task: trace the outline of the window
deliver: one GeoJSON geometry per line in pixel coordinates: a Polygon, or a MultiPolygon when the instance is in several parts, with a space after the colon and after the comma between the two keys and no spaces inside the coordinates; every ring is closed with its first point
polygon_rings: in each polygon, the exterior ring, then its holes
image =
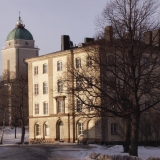
{"type": "Polygon", "coordinates": [[[35,95],[39,94],[38,84],[34,84],[34,89],[35,95]]]}
{"type": "Polygon", "coordinates": [[[61,99],[59,102],[58,100],[58,113],[63,113],[64,111],[64,103],[61,99]]]}
{"type": "Polygon", "coordinates": [[[47,94],[48,92],[48,86],[47,82],[43,82],[43,94],[47,94]]]}
{"type": "Polygon", "coordinates": [[[80,58],[76,58],[76,68],[80,68],[81,66],[81,59],[80,58]]]}
{"type": "Polygon", "coordinates": [[[49,72],[47,71],[48,67],[47,69],[47,64],[43,64],[43,74],[49,72]]]}
{"type": "Polygon", "coordinates": [[[111,132],[112,136],[113,134],[117,134],[117,124],[115,123],[111,123],[111,132]]]}
{"type": "Polygon", "coordinates": [[[58,80],[58,92],[62,92],[63,90],[63,84],[61,80],[58,80]]]}
{"type": "Polygon", "coordinates": [[[87,87],[90,88],[92,87],[92,79],[93,78],[89,77],[87,79],[87,87]]]}
{"type": "Polygon", "coordinates": [[[78,125],[79,134],[83,134],[84,126],[83,128],[83,123],[79,122],[78,125]]]}
{"type": "Polygon", "coordinates": [[[44,114],[48,114],[48,103],[46,102],[43,103],[43,108],[44,114]]]}
{"type": "Polygon", "coordinates": [[[49,134],[49,126],[46,122],[44,126],[45,130],[45,136],[48,136],[49,134]]]}
{"type": "Polygon", "coordinates": [[[25,45],[28,45],[28,42],[25,42],[25,45]]]}
{"type": "Polygon", "coordinates": [[[35,128],[36,126],[36,136],[40,135],[41,134],[40,129],[41,129],[39,124],[36,124],[35,128]]]}
{"type": "Polygon", "coordinates": [[[37,75],[38,73],[38,66],[35,66],[34,69],[34,75],[37,75]]]}
{"type": "Polygon", "coordinates": [[[90,56],[88,56],[86,61],[86,65],[89,67],[92,66],[92,60],[90,56]]]}
{"type": "Polygon", "coordinates": [[[149,66],[149,60],[145,57],[144,56],[143,61],[144,68],[148,68],[149,66]]]}
{"type": "Polygon", "coordinates": [[[35,103],[35,114],[39,114],[39,104],[37,103],[35,103]]]}
{"type": "Polygon", "coordinates": [[[77,99],[77,112],[81,112],[82,110],[82,104],[81,100],[77,99]]]}
{"type": "Polygon", "coordinates": [[[145,101],[145,107],[146,111],[149,111],[149,101],[145,101]]]}
{"type": "Polygon", "coordinates": [[[93,99],[89,99],[88,102],[88,107],[89,111],[94,111],[93,103],[93,99]]]}
{"type": "Polygon", "coordinates": [[[57,64],[57,71],[61,71],[62,69],[62,61],[58,61],[57,64]]]}
{"type": "Polygon", "coordinates": [[[80,79],[78,77],[76,80],[76,88],[78,89],[82,88],[82,83],[80,79]]]}

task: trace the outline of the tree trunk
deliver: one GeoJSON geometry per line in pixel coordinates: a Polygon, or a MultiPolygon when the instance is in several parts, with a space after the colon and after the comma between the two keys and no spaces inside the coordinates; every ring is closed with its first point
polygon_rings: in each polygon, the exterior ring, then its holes
{"type": "Polygon", "coordinates": [[[129,153],[129,154],[133,156],[137,156],[138,158],[138,145],[139,131],[139,121],[140,117],[139,114],[133,113],[131,116],[131,147],[129,153]]]}
{"type": "Polygon", "coordinates": [[[130,140],[130,119],[125,119],[124,124],[124,138],[123,149],[125,153],[128,153],[129,152],[130,140]]]}
{"type": "Polygon", "coordinates": [[[3,144],[3,138],[4,134],[5,122],[6,110],[6,108],[5,108],[3,116],[3,121],[2,132],[0,144],[3,144]]]}
{"type": "Polygon", "coordinates": [[[21,144],[24,144],[25,131],[25,126],[23,122],[22,123],[22,129],[21,140],[21,144]]]}

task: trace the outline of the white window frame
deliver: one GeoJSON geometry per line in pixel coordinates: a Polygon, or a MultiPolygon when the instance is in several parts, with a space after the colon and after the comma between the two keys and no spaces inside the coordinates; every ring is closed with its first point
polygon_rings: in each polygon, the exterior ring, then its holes
{"type": "Polygon", "coordinates": [[[47,82],[43,82],[43,94],[48,94],[48,83],[47,82]]]}
{"type": "Polygon", "coordinates": [[[49,136],[49,127],[48,123],[45,123],[44,127],[45,129],[45,136],[49,136]]]}
{"type": "Polygon", "coordinates": [[[34,66],[34,75],[38,75],[38,66],[34,66]]]}
{"type": "Polygon", "coordinates": [[[36,123],[36,136],[42,135],[41,134],[41,128],[39,123],[36,123]]]}
{"type": "Polygon", "coordinates": [[[48,67],[46,63],[44,64],[43,65],[43,74],[47,73],[48,71],[48,67]]]}
{"type": "Polygon", "coordinates": [[[58,100],[58,113],[63,113],[64,111],[64,101],[60,100],[58,100]]]}
{"type": "Polygon", "coordinates": [[[62,80],[58,80],[58,85],[57,83],[58,91],[58,92],[62,92],[63,90],[63,84],[62,80]]]}
{"type": "Polygon", "coordinates": [[[62,61],[58,61],[57,64],[57,71],[62,71],[62,61]]]}
{"type": "Polygon", "coordinates": [[[79,135],[83,135],[84,130],[84,126],[82,122],[78,122],[78,131],[79,135]]]}
{"type": "Polygon", "coordinates": [[[35,114],[39,114],[39,103],[35,103],[35,114]]]}
{"type": "Polygon", "coordinates": [[[81,58],[76,58],[76,68],[81,68],[81,58]]]}
{"type": "Polygon", "coordinates": [[[47,102],[43,102],[43,111],[44,115],[48,114],[48,103],[47,102]]]}
{"type": "Polygon", "coordinates": [[[39,85],[38,84],[34,84],[34,94],[37,95],[39,94],[39,85]]]}

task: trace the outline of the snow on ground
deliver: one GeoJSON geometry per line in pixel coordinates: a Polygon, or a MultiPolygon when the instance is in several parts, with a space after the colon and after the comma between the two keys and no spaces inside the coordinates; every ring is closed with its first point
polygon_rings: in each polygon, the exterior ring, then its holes
{"type": "MultiPolygon", "coordinates": [[[[90,144],[90,149],[88,149],[84,146],[85,147],[81,146],[77,149],[76,147],[74,148],[73,149],[73,145],[77,145],[74,143],[75,144],[67,143],[59,143],[59,145],[60,145],[57,149],[53,149],[53,154],[55,154],[55,152],[61,154],[61,152],[66,154],[65,156],[71,157],[73,153],[75,153],[76,151],[77,158],[81,158],[84,159],[89,160],[89,156],[92,152],[109,155],[128,155],[127,153],[123,153],[123,149],[121,145],[109,146],[100,145],[94,144],[90,144]],[[63,150],[60,146],[67,145],[67,149],[63,148],[68,152],[63,152],[63,150]]],[[[15,138],[15,128],[7,127],[5,127],[5,131],[4,136],[3,145],[0,146],[0,155],[3,151],[3,154],[13,151],[11,152],[14,152],[14,149],[16,153],[16,149],[12,147],[13,148],[8,148],[3,146],[17,144],[19,141],[20,143],[21,133],[21,128],[17,127],[16,132],[16,137],[18,138],[15,138]]],[[[139,157],[145,160],[146,159],[149,157],[160,157],[160,147],[146,147],[140,146],[138,149],[139,157]]],[[[28,142],[29,135],[28,134],[28,127],[26,127],[25,142],[28,142]]],[[[35,147],[36,150],[37,148],[37,152],[42,152],[41,149],[39,148],[38,148],[35,147]],[[41,150],[39,151],[38,151],[39,149],[41,150]]],[[[1,137],[1,128],[0,130],[0,139],[1,137]]]]}
{"type": "MultiPolygon", "coordinates": [[[[15,136],[15,128],[13,127],[6,126],[5,129],[5,131],[3,139],[3,143],[4,145],[7,144],[15,144],[20,142],[21,140],[21,129],[20,127],[16,127],[16,139],[15,136]]],[[[25,140],[23,141],[28,142],[29,135],[28,132],[28,126],[26,126],[25,136],[25,140]]],[[[0,139],[2,134],[1,128],[0,126],[0,139]]]]}
{"type": "MultiPolygon", "coordinates": [[[[93,145],[95,144],[89,146],[94,147],[90,150],[92,151],[91,154],[92,152],[99,153],[109,155],[128,155],[127,153],[123,153],[123,147],[121,145],[117,145],[110,147],[99,145],[93,145]]],[[[139,146],[138,151],[139,157],[144,160],[145,160],[150,157],[160,157],[160,147],[147,147],[139,146]]]]}

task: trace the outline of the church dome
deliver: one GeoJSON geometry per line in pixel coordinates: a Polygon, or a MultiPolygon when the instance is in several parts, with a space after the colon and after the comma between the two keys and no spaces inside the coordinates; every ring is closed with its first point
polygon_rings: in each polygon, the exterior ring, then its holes
{"type": "Polygon", "coordinates": [[[33,37],[31,33],[26,29],[25,30],[25,26],[24,26],[22,21],[20,16],[19,19],[17,22],[15,29],[12,30],[8,35],[6,41],[18,39],[31,40],[33,40],[33,37]]]}

